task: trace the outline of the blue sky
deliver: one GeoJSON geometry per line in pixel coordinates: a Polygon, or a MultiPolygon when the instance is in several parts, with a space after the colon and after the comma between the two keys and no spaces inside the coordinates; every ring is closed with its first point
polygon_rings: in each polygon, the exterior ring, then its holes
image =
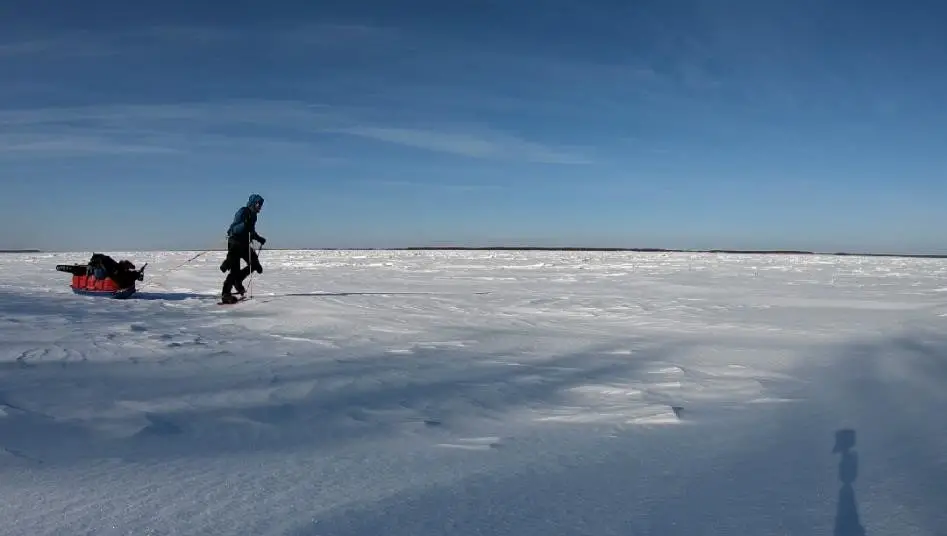
{"type": "Polygon", "coordinates": [[[259,226],[270,247],[390,247],[428,245],[563,245],[692,248],[799,248],[823,251],[947,252],[947,149],[947,4],[939,2],[701,0],[480,2],[388,1],[159,2],[0,2],[0,208],[6,221],[0,247],[70,250],[193,249],[224,247],[224,232],[235,210],[255,191],[268,199],[259,226]]]}

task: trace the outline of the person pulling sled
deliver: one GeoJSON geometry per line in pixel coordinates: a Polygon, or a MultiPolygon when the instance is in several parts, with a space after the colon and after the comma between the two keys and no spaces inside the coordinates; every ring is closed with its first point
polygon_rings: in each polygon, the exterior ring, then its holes
{"type": "Polygon", "coordinates": [[[253,272],[262,273],[263,269],[256,252],[252,246],[251,241],[255,240],[259,242],[261,247],[266,243],[266,239],[258,234],[256,230],[257,216],[262,209],[264,201],[263,197],[257,194],[252,194],[246,205],[238,209],[227,233],[228,240],[227,255],[220,267],[221,272],[228,273],[223,283],[221,298],[221,303],[234,303],[239,300],[233,294],[234,290],[243,297],[247,292],[242,282],[253,272]],[[241,268],[241,260],[247,261],[247,266],[241,268]]]}

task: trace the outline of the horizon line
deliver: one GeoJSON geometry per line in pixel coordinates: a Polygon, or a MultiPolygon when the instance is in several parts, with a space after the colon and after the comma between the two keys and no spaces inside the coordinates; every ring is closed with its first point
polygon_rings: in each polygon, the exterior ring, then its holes
{"type": "MultiPolygon", "coordinates": [[[[322,247],[268,248],[269,251],[533,251],[568,252],[572,251],[597,252],[684,253],[767,255],[815,255],[838,256],[891,257],[900,258],[947,258],[947,254],[925,253],[860,252],[854,251],[818,251],[787,249],[763,249],[695,248],[691,249],[639,247],[539,246],[408,246],[404,247],[322,247]]],[[[125,251],[152,252],[224,252],[227,248],[212,248],[207,250],[191,249],[128,249],[125,251]]],[[[78,250],[0,249],[0,253],[12,254],[19,253],[78,253],[78,250]]],[[[118,248],[112,251],[120,251],[124,248],[118,248]]]]}

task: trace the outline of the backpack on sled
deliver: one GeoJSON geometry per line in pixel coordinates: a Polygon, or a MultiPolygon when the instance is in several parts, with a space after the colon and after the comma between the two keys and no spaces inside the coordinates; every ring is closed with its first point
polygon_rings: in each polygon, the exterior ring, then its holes
{"type": "Polygon", "coordinates": [[[138,270],[132,262],[125,260],[117,261],[107,255],[94,252],[89,262],[85,264],[57,265],[55,270],[72,274],[71,287],[74,293],[83,295],[108,297],[120,299],[128,298],[137,291],[136,281],[143,281],[146,264],[138,270]]]}

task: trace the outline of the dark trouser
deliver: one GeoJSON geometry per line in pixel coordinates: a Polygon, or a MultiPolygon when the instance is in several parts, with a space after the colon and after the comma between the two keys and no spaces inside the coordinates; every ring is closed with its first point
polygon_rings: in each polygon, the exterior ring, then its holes
{"type": "Polygon", "coordinates": [[[227,269],[228,273],[223,284],[222,295],[230,295],[235,287],[240,294],[246,292],[242,282],[250,275],[252,269],[262,274],[262,268],[257,255],[249,243],[243,243],[229,239],[227,255],[223,266],[227,269]],[[241,260],[248,261],[246,266],[241,269],[241,260]]]}

